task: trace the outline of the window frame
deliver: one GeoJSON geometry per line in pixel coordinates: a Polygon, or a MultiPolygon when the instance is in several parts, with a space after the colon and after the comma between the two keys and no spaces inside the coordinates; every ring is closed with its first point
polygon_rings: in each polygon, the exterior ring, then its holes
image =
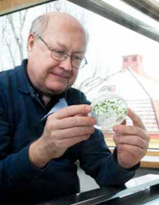
{"type": "MultiPolygon", "coordinates": [[[[130,29],[150,38],[158,42],[159,42],[159,31],[153,27],[148,24],[143,22],[135,17],[133,17],[130,15],[124,12],[119,9],[114,7],[107,3],[101,0],[86,0],[88,1],[82,0],[67,0],[69,1],[80,6],[97,14],[102,16],[119,24],[130,29]]],[[[147,10],[146,16],[147,14],[150,18],[152,16],[150,15],[147,10]]],[[[142,2],[143,6],[145,3],[143,0],[142,2]]],[[[123,2],[121,1],[125,2],[123,0],[120,1],[123,2]]],[[[153,6],[152,9],[154,10],[153,6]]],[[[129,3],[129,1],[126,2],[129,3]]],[[[139,11],[138,7],[137,8],[139,11]]],[[[141,10],[140,11],[143,13],[141,10]]]]}

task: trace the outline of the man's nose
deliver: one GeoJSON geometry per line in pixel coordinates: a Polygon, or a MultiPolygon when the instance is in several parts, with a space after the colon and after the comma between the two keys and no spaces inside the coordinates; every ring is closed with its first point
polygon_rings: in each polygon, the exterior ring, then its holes
{"type": "Polygon", "coordinates": [[[62,69],[65,69],[67,71],[72,71],[71,57],[72,56],[67,56],[67,58],[65,60],[61,61],[60,66],[64,68],[62,69]]]}

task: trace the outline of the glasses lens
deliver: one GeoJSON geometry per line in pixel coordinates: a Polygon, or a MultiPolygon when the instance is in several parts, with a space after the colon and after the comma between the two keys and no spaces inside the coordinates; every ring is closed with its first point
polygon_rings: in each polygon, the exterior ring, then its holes
{"type": "Polygon", "coordinates": [[[72,61],[72,66],[76,68],[80,68],[79,69],[83,67],[87,64],[87,62],[85,58],[85,56],[83,59],[77,58],[73,58],[72,61]]]}
{"type": "Polygon", "coordinates": [[[61,61],[66,59],[66,57],[64,56],[66,56],[65,52],[61,51],[53,50],[52,49],[51,56],[53,59],[61,61]]]}
{"type": "MultiPolygon", "coordinates": [[[[83,58],[82,59],[74,56],[72,56],[71,61],[72,68],[73,67],[79,69],[83,67],[87,64],[87,61],[85,57],[83,58]]],[[[61,51],[53,50],[52,49],[51,56],[54,60],[60,61],[64,61],[68,56],[65,52],[61,51]]]]}

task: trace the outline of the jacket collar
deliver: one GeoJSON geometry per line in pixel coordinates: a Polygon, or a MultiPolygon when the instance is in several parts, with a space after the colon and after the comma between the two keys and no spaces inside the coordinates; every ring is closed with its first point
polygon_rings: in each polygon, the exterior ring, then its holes
{"type": "Polygon", "coordinates": [[[17,67],[19,68],[17,74],[20,81],[20,86],[18,88],[21,92],[26,93],[32,93],[33,91],[33,89],[31,85],[30,84],[26,69],[28,60],[26,58],[24,61],[23,59],[21,66],[17,67]]]}

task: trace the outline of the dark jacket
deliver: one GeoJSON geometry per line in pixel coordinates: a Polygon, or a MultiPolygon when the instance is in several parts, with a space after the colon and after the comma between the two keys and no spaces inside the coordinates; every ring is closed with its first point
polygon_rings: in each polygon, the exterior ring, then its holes
{"type": "MultiPolygon", "coordinates": [[[[69,148],[61,158],[51,160],[44,168],[36,168],[30,161],[28,155],[28,149],[31,143],[40,137],[43,131],[46,122],[41,120],[44,115],[48,112],[43,104],[39,99],[29,82],[26,72],[26,66],[27,60],[25,60],[22,65],[12,70],[5,71],[0,73],[0,202],[3,200],[10,204],[31,204],[48,200],[63,196],[74,194],[80,191],[79,182],[75,162],[79,159],[81,167],[85,170],[85,172],[93,177],[100,186],[117,185],[121,185],[134,176],[134,172],[122,168],[117,164],[116,155],[111,153],[105,143],[103,135],[100,131],[96,130],[94,134],[91,135],[90,139],[69,148]]],[[[71,88],[65,92],[65,98],[69,106],[70,105],[89,103],[83,93],[75,89],[71,88]]]]}

